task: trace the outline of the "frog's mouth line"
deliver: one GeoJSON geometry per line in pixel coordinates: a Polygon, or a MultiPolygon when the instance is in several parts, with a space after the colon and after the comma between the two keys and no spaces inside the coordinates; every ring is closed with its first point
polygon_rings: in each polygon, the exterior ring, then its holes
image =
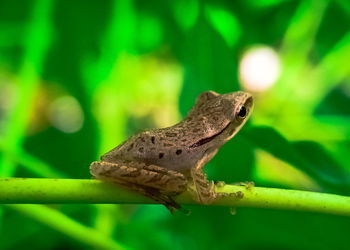
{"type": "Polygon", "coordinates": [[[233,122],[229,122],[221,131],[216,134],[215,134],[212,136],[202,139],[195,143],[189,146],[189,148],[195,148],[205,144],[211,141],[218,136],[224,132],[232,123],[233,122]]]}
{"type": "MultiPolygon", "coordinates": [[[[234,121],[231,121],[219,132],[215,134],[214,135],[200,140],[193,144],[188,147],[190,148],[195,148],[203,145],[210,142],[211,141],[228,129],[229,127],[234,121]]],[[[246,109],[247,114],[244,120],[245,122],[249,116],[251,110],[253,105],[253,99],[250,95],[250,97],[246,99],[243,106],[246,107],[247,111],[246,109]]],[[[232,135],[235,133],[236,129],[236,127],[232,127],[228,133],[231,135],[232,135]]]]}

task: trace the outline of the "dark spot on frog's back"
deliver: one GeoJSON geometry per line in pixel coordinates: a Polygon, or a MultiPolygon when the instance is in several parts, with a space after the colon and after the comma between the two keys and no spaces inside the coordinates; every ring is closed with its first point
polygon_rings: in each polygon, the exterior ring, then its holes
{"type": "Polygon", "coordinates": [[[170,132],[166,132],[165,135],[168,137],[176,137],[177,135],[177,133],[170,132]]]}
{"type": "Polygon", "coordinates": [[[164,153],[159,153],[159,159],[162,159],[164,157],[164,153]]]}
{"type": "Polygon", "coordinates": [[[143,153],[144,152],[144,148],[142,147],[141,147],[138,149],[140,153],[143,153]]]}
{"type": "Polygon", "coordinates": [[[152,144],[155,144],[155,137],[153,136],[152,135],[151,140],[152,144]]]}
{"type": "Polygon", "coordinates": [[[179,148],[176,152],[177,155],[180,155],[182,152],[181,148],[180,150],[179,148]]]}
{"type": "Polygon", "coordinates": [[[195,130],[194,128],[192,132],[195,133],[199,132],[201,130],[199,128],[195,128],[195,130]]]}

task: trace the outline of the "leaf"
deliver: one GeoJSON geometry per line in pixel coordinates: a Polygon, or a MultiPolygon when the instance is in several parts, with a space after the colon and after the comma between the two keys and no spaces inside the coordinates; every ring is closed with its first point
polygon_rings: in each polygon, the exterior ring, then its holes
{"type": "Polygon", "coordinates": [[[139,31],[138,36],[140,44],[140,49],[147,51],[150,51],[156,49],[154,48],[158,48],[162,40],[163,32],[161,24],[157,18],[153,16],[147,15],[141,15],[140,18],[139,31]]]}
{"type": "Polygon", "coordinates": [[[302,157],[299,154],[289,142],[289,141],[274,129],[270,127],[264,126],[254,126],[256,127],[251,127],[247,129],[242,132],[246,138],[250,140],[254,144],[258,147],[270,153],[276,157],[293,165],[299,166],[304,164],[302,157]]]}
{"type": "Polygon", "coordinates": [[[234,15],[226,10],[221,8],[215,7],[210,5],[206,5],[205,12],[207,18],[209,22],[213,27],[222,37],[225,41],[229,47],[233,47],[237,42],[241,34],[241,29],[238,21],[234,15]]]}
{"type": "Polygon", "coordinates": [[[174,16],[180,27],[185,31],[187,31],[191,29],[195,24],[198,18],[199,12],[199,2],[196,0],[186,0],[188,1],[182,0],[178,0],[180,1],[174,1],[174,16]]]}
{"type": "Polygon", "coordinates": [[[350,192],[350,176],[331,156],[322,146],[315,142],[290,142],[274,129],[266,126],[254,126],[256,127],[251,127],[244,131],[243,135],[256,146],[270,153],[280,159],[289,163],[299,169],[305,172],[321,184],[328,188],[337,190],[337,192],[349,194],[350,192]]]}
{"type": "Polygon", "coordinates": [[[299,141],[292,143],[292,144],[300,154],[311,163],[313,167],[316,167],[315,172],[316,170],[321,177],[322,175],[324,179],[329,179],[331,182],[340,184],[341,183],[345,183],[349,184],[350,183],[349,179],[349,175],[343,167],[319,144],[315,142],[311,141],[299,141]]]}

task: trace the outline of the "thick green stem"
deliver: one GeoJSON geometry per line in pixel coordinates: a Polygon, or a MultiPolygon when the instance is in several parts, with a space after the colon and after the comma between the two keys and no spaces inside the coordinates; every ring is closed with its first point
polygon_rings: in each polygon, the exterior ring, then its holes
{"type": "MultiPolygon", "coordinates": [[[[127,204],[154,204],[155,202],[136,193],[131,192],[117,186],[97,180],[77,179],[55,179],[33,178],[2,178],[0,181],[0,203],[5,204],[43,204],[104,203],[127,204]]],[[[337,195],[305,191],[255,187],[247,188],[243,186],[230,185],[226,185],[216,190],[220,192],[234,193],[240,191],[244,193],[244,197],[241,199],[230,197],[223,198],[212,204],[218,206],[239,207],[255,207],[307,211],[350,216],[350,197],[337,195]]],[[[197,204],[192,199],[189,193],[185,192],[175,199],[182,204],[197,204]]]]}

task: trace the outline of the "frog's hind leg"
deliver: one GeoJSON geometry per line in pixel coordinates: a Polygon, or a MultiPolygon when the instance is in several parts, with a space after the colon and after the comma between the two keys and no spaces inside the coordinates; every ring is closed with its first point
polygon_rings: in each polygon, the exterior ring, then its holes
{"type": "Polygon", "coordinates": [[[92,175],[99,179],[101,179],[115,183],[148,197],[166,206],[172,213],[182,207],[174,201],[172,197],[186,190],[187,186],[187,180],[183,174],[154,165],[147,165],[136,162],[119,164],[101,161],[103,162],[93,162],[90,167],[90,171],[92,175]]]}
{"type": "Polygon", "coordinates": [[[164,205],[173,215],[177,210],[181,209],[181,205],[180,205],[173,200],[171,196],[164,194],[160,193],[159,190],[152,188],[132,183],[122,181],[118,180],[108,180],[129,190],[136,192],[156,201],[157,202],[164,205]]]}
{"type": "Polygon", "coordinates": [[[182,209],[181,205],[174,201],[172,197],[172,196],[165,194],[160,193],[158,190],[151,188],[140,187],[143,188],[145,192],[141,193],[144,195],[162,204],[173,214],[178,210],[180,210],[182,209]]]}

